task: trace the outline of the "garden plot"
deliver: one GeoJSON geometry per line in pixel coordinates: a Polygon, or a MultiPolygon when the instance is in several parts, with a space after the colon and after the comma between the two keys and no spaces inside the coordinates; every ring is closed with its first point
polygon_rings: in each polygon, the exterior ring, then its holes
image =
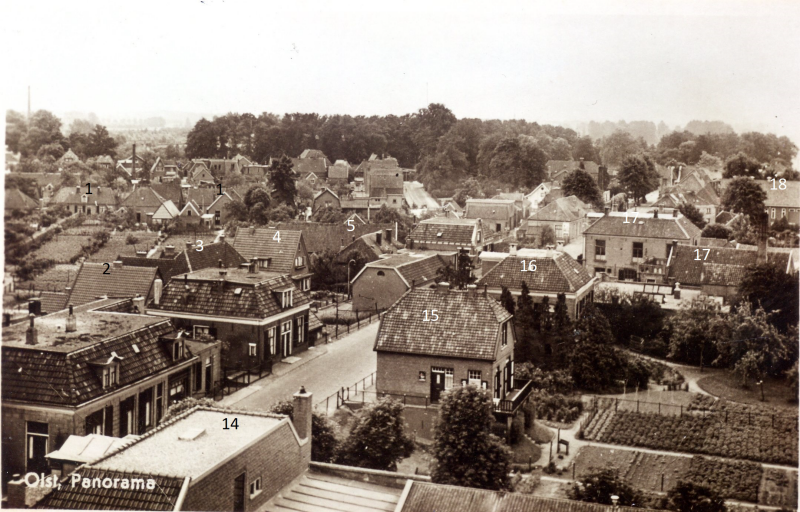
{"type": "Polygon", "coordinates": [[[18,286],[22,288],[27,289],[29,285],[33,285],[33,289],[47,291],[64,291],[66,287],[71,286],[75,279],[80,266],[77,264],[58,264],[47,270],[32,281],[19,284],[18,286]]]}
{"type": "Polygon", "coordinates": [[[759,504],[793,509],[797,506],[798,494],[798,475],[797,471],[774,469],[765,467],[759,489],[759,504]]]}
{"type": "Polygon", "coordinates": [[[688,457],[644,453],[632,450],[613,449],[590,446],[584,446],[578,453],[575,460],[576,477],[581,477],[591,473],[592,468],[614,468],[635,487],[642,490],[660,493],[662,473],[664,477],[664,492],[671,490],[690,467],[692,458],[688,457]]]}
{"type": "Polygon", "coordinates": [[[66,235],[62,233],[57,235],[34,251],[29,255],[33,259],[49,259],[59,263],[69,263],[71,260],[82,252],[83,246],[91,245],[93,237],[84,235],[66,235]]]}
{"type": "Polygon", "coordinates": [[[129,257],[136,256],[136,250],[149,250],[155,245],[157,238],[157,234],[153,233],[136,232],[135,235],[139,242],[134,245],[128,244],[126,238],[129,233],[123,232],[112,235],[106,244],[95,253],[88,258],[88,261],[95,262],[113,262],[119,256],[127,256],[129,257]]]}
{"type": "Polygon", "coordinates": [[[692,458],[691,466],[686,475],[685,479],[694,483],[706,485],[725,498],[751,502],[758,502],[759,488],[762,478],[762,466],[758,463],[739,461],[740,462],[726,461],[719,459],[697,456],[692,458]]]}

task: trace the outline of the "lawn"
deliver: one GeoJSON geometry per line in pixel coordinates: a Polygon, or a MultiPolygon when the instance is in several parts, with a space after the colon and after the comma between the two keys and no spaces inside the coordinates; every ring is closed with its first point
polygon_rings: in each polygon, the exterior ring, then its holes
{"type": "Polygon", "coordinates": [[[398,465],[397,472],[402,473],[411,474],[430,475],[430,471],[432,458],[426,447],[423,446],[417,443],[415,450],[410,457],[403,459],[398,465]]]}
{"type": "Polygon", "coordinates": [[[738,378],[727,372],[721,372],[701,379],[697,383],[705,391],[715,396],[737,402],[754,405],[766,406],[772,408],[791,409],[795,415],[798,409],[795,395],[783,379],[764,378],[764,402],[761,401],[761,395],[758,385],[752,384],[746,389],[741,387],[741,383],[738,378]]]}
{"type": "Polygon", "coordinates": [[[667,492],[674,487],[679,479],[690,467],[692,458],[688,457],[662,455],[646,453],[630,450],[619,450],[589,446],[583,446],[579,451],[575,459],[575,465],[576,477],[580,478],[592,472],[592,468],[614,468],[635,487],[642,490],[660,492],[662,473],[664,476],[664,492],[667,492]]]}
{"type": "Polygon", "coordinates": [[[81,252],[83,246],[92,244],[92,236],[80,235],[70,235],[58,234],[52,239],[45,243],[28,256],[34,259],[51,259],[59,263],[67,263],[75,256],[81,252]]]}
{"type": "Polygon", "coordinates": [[[547,443],[551,441],[555,437],[555,433],[551,430],[535,421],[532,425],[527,428],[526,433],[534,442],[539,443],[547,443]]]}
{"type": "Polygon", "coordinates": [[[511,446],[513,457],[513,462],[520,464],[536,463],[541,455],[541,448],[529,440],[524,436],[520,436],[520,440],[515,444],[511,446]]]}

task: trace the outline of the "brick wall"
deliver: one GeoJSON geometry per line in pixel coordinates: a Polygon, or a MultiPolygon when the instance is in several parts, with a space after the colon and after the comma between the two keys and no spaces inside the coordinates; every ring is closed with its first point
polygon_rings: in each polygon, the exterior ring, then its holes
{"type": "Polygon", "coordinates": [[[232,510],[235,477],[245,473],[245,510],[255,510],[263,505],[308,468],[310,457],[311,443],[300,446],[287,421],[267,436],[245,450],[238,456],[219,467],[210,474],[196,481],[192,481],[183,508],[185,510],[205,511],[232,510]],[[251,498],[249,492],[249,483],[261,476],[262,486],[261,493],[251,498]]]}
{"type": "Polygon", "coordinates": [[[492,376],[492,363],[488,361],[435,357],[409,354],[398,354],[382,352],[378,352],[377,359],[376,390],[380,393],[406,394],[416,396],[430,396],[431,376],[431,367],[453,368],[453,385],[460,385],[462,379],[467,379],[468,370],[481,370],[483,380],[489,381],[490,389],[493,385],[492,376]],[[425,381],[419,381],[419,371],[425,372],[425,381]]]}
{"type": "MultiPolygon", "coordinates": [[[[643,242],[643,258],[659,258],[664,259],[668,257],[668,244],[671,244],[672,240],[647,238],[627,237],[613,237],[597,235],[585,235],[585,266],[590,275],[595,275],[595,268],[610,268],[612,275],[617,276],[619,269],[626,268],[638,270],[638,264],[632,261],[633,242],[643,242]],[[595,240],[606,240],[605,261],[595,259],[595,240]]],[[[693,241],[679,240],[680,245],[692,245],[693,241]]]]}

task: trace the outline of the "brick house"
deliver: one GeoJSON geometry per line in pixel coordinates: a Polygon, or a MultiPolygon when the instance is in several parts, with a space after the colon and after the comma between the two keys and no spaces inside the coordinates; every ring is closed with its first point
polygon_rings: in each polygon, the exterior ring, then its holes
{"type": "Polygon", "coordinates": [[[551,227],[555,233],[556,241],[566,244],[571,240],[580,237],[587,224],[586,213],[592,208],[583,202],[575,196],[570,196],[555,200],[546,206],[533,213],[527,220],[523,220],[517,232],[517,239],[540,244],[542,231],[546,225],[551,227]]]}
{"type": "Polygon", "coordinates": [[[322,208],[331,208],[337,210],[342,209],[338,195],[327,187],[322,189],[314,195],[312,208],[312,212],[316,212],[322,208]]]}
{"type": "Polygon", "coordinates": [[[141,187],[137,187],[121,202],[121,206],[134,212],[137,223],[145,223],[150,224],[154,214],[165,201],[163,197],[150,187],[145,186],[141,187]]]}
{"type": "Polygon", "coordinates": [[[409,291],[383,314],[373,350],[377,352],[376,388],[378,393],[412,396],[436,404],[442,392],[455,386],[473,384],[491,391],[498,409],[513,413],[525,398],[515,387],[513,362],[515,338],[512,317],[495,299],[477,290],[474,285],[465,291],[449,290],[447,283],[441,283],[434,288],[415,288],[409,291]]]}
{"type": "Polygon", "coordinates": [[[247,261],[229,244],[223,238],[219,241],[211,244],[205,244],[202,251],[198,251],[191,242],[186,242],[185,250],[176,251],[176,247],[167,245],[158,257],[149,258],[145,257],[120,257],[124,267],[157,267],[163,281],[167,282],[175,276],[197,270],[219,266],[220,259],[224,268],[237,268],[247,261]]]}
{"type": "Polygon", "coordinates": [[[256,261],[243,268],[230,269],[209,268],[174,277],[164,289],[160,303],[149,302],[147,314],[171,318],[176,326],[192,332],[195,337],[203,333],[228,344],[226,367],[240,369],[262,368],[306,349],[320,336],[322,325],[311,312],[309,296],[287,275],[260,269],[256,261]]]}
{"type": "Polygon", "coordinates": [[[69,435],[100,434],[117,437],[143,433],[158,425],[171,402],[212,389],[219,379],[219,343],[192,340],[178,332],[167,319],[140,314],[144,301],[106,299],[31,320],[31,324],[17,324],[4,329],[2,343],[2,420],[3,478],[5,482],[15,473],[50,472],[45,454],[60,447],[69,435]]]}
{"type": "Polygon", "coordinates": [[[486,242],[486,234],[481,219],[462,219],[450,217],[434,217],[420,222],[407,237],[408,248],[416,250],[431,250],[443,252],[449,252],[467,249],[471,256],[475,256],[483,250],[486,242]]]}
{"type": "Polygon", "coordinates": [[[308,468],[311,454],[312,394],[302,390],[294,395],[294,421],[285,415],[239,410],[227,410],[198,406],[168,420],[158,428],[112,451],[100,459],[77,468],[75,473],[83,478],[106,477],[153,479],[155,490],[143,489],[126,490],[122,483],[98,488],[69,485],[71,476],[62,480],[62,489],[53,491],[38,503],[36,508],[53,509],[100,509],[217,511],[222,510],[244,511],[263,510],[266,503],[308,468]]]}
{"type": "Polygon", "coordinates": [[[83,187],[79,186],[72,188],[65,188],[59,191],[54,197],[53,203],[61,204],[67,207],[69,211],[75,213],[80,212],[89,215],[101,213],[115,210],[117,203],[117,198],[114,192],[111,188],[107,187],[91,186],[91,194],[88,194],[89,190],[85,185],[83,187]]]}
{"type": "Polygon", "coordinates": [[[676,210],[670,215],[666,216],[655,213],[613,212],[600,216],[589,214],[590,225],[584,232],[584,247],[585,265],[591,275],[602,272],[615,276],[622,280],[642,280],[642,273],[651,273],[654,268],[663,267],[667,260],[673,241],[683,245],[698,246],[701,230],[676,210]]]}
{"type": "Polygon", "coordinates": [[[420,287],[433,283],[438,271],[448,264],[455,265],[455,252],[451,253],[407,253],[394,255],[383,259],[378,259],[365,265],[351,281],[353,302],[351,307],[355,311],[371,311],[387,309],[408,291],[414,287],[420,287]]]}
{"type": "Polygon", "coordinates": [[[133,298],[140,295],[147,301],[153,299],[158,300],[163,285],[163,281],[158,268],[135,267],[125,266],[120,260],[107,264],[103,263],[84,262],[79,270],[65,303],[77,306],[103,298],[133,298]]]}
{"type": "Polygon", "coordinates": [[[466,203],[465,218],[470,219],[480,219],[490,231],[495,232],[506,231],[517,227],[521,214],[521,208],[517,208],[513,199],[468,199],[466,203]]]}
{"type": "Polygon", "coordinates": [[[516,297],[520,295],[522,282],[526,282],[531,298],[536,306],[547,296],[551,308],[555,305],[559,294],[565,294],[569,317],[574,321],[579,317],[586,306],[593,301],[593,293],[596,279],[591,276],[583,266],[573,259],[570,255],[560,251],[525,249],[517,251],[512,248],[512,252],[482,276],[477,283],[478,288],[486,287],[491,296],[499,298],[504,286],[516,297]],[[529,270],[532,263],[535,267],[534,271],[529,270]]]}
{"type": "Polygon", "coordinates": [[[309,269],[309,260],[303,233],[295,230],[253,227],[245,228],[238,228],[233,246],[246,260],[250,261],[254,258],[258,260],[259,269],[288,275],[293,280],[297,282],[298,287],[304,291],[310,290],[312,274],[309,269]]]}
{"type": "Polygon", "coordinates": [[[214,201],[209,205],[204,213],[206,214],[213,215],[213,220],[212,225],[207,227],[215,229],[219,229],[228,222],[232,218],[226,206],[235,201],[240,201],[243,199],[234,191],[224,191],[222,195],[218,195],[214,201]]]}

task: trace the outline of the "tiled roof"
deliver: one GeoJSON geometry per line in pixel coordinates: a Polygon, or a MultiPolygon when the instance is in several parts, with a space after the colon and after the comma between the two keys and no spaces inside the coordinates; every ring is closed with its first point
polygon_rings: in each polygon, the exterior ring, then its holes
{"type": "Polygon", "coordinates": [[[516,256],[509,256],[491,269],[478,282],[478,286],[488,285],[493,288],[505,287],[511,289],[519,289],[523,280],[531,291],[560,293],[575,292],[590,282],[592,278],[583,266],[579,264],[568,254],[558,251],[536,251],[536,257],[525,258],[516,256]],[[527,262],[535,260],[536,270],[522,272],[523,261],[527,262]]]}
{"type": "Polygon", "coordinates": [[[43,291],[40,296],[42,312],[45,314],[53,313],[65,309],[67,306],[68,295],[63,292],[55,292],[43,291]]]}
{"type": "Polygon", "coordinates": [[[328,179],[348,179],[349,175],[350,165],[345,161],[337,160],[335,164],[328,169],[328,179]]]}
{"type": "Polygon", "coordinates": [[[765,201],[765,206],[770,207],[774,206],[777,207],[800,207],[800,182],[796,181],[787,181],[785,190],[781,190],[779,186],[781,184],[776,185],[776,190],[772,190],[772,182],[757,180],[767,194],[767,198],[765,201]]]}
{"type": "Polygon", "coordinates": [[[320,159],[327,160],[327,158],[323,151],[315,149],[306,149],[301,153],[300,158],[303,159],[320,159]]]}
{"type": "Polygon", "coordinates": [[[183,477],[161,476],[144,473],[123,471],[110,471],[83,466],[79,468],[79,473],[83,478],[116,479],[131,481],[131,479],[143,479],[146,484],[148,478],[154,479],[157,487],[154,491],[144,487],[136,490],[95,487],[85,488],[81,485],[70,485],[68,476],[63,479],[61,489],[54,489],[34,506],[38,509],[95,510],[140,510],[169,511],[174,510],[182,488],[189,485],[183,477]]]}
{"type": "Polygon", "coordinates": [[[309,311],[309,315],[308,328],[309,332],[313,332],[315,330],[323,328],[324,326],[323,322],[319,318],[313,311],[309,311]]]}
{"type": "Polygon", "coordinates": [[[336,260],[341,263],[346,263],[354,254],[358,254],[367,261],[374,261],[384,254],[394,252],[394,247],[382,240],[380,245],[377,242],[377,232],[369,233],[357,238],[345,246],[339,253],[336,260]]]}
{"type": "Polygon", "coordinates": [[[120,205],[130,207],[158,207],[166,200],[162,197],[150,187],[143,187],[134,189],[122,202],[120,205]]]}
{"type": "Polygon", "coordinates": [[[41,343],[26,346],[24,330],[19,341],[3,341],[2,376],[3,382],[2,399],[64,405],[76,405],[115,391],[117,387],[104,390],[99,373],[90,363],[102,359],[108,359],[113,351],[120,357],[119,388],[131,384],[176,364],[159,338],[175,331],[169,320],[153,317],[82,311],[76,313],[79,330],[75,333],[63,333],[63,326],[66,322],[66,311],[53,318],[48,315],[37,319],[35,324],[49,330],[56,323],[62,327],[61,333],[39,332],[41,343]],[[120,324],[113,328],[110,335],[98,334],[97,327],[103,322],[120,324]],[[132,348],[135,343],[138,353],[132,348]]]}
{"type": "Polygon", "coordinates": [[[205,213],[205,210],[217,199],[218,189],[214,188],[186,188],[187,200],[192,200],[204,210],[200,213],[205,213]]]}
{"type": "Polygon", "coordinates": [[[266,510],[270,512],[297,512],[297,510],[319,512],[339,512],[345,510],[364,512],[393,512],[402,494],[402,489],[359,480],[355,478],[345,478],[311,470],[306,472],[303,476],[281,491],[275,498],[272,507],[268,504],[266,510]]]}
{"type": "Polygon", "coordinates": [[[178,181],[170,183],[158,184],[151,184],[151,188],[160,196],[166,200],[171,200],[176,205],[182,204],[181,187],[178,181]]]}
{"type": "Polygon", "coordinates": [[[727,248],[678,245],[669,260],[668,277],[682,284],[698,286],[707,285],[738,286],[745,274],[747,266],[756,264],[758,255],[757,251],[740,250],[727,248]]]}
{"type": "Polygon", "coordinates": [[[699,245],[703,247],[725,247],[728,245],[728,241],[724,239],[713,238],[709,238],[701,237],[699,240],[699,245]]]}
{"type": "MultiPolygon", "coordinates": [[[[514,492],[503,492],[464,487],[413,481],[410,485],[409,491],[401,508],[396,512],[566,512],[612,512],[613,508],[607,505],[572,500],[549,498],[514,492]]],[[[615,509],[619,512],[655,512],[654,509],[623,507],[615,509]]]]}
{"type": "Polygon", "coordinates": [[[735,214],[727,211],[723,211],[718,213],[715,219],[715,223],[720,224],[725,224],[734,219],[735,214]]]}
{"type": "Polygon", "coordinates": [[[468,248],[472,243],[472,239],[476,224],[475,220],[444,218],[432,218],[421,222],[411,233],[409,236],[415,243],[438,242],[443,243],[458,244],[468,248]]]}
{"type": "Polygon", "coordinates": [[[426,253],[408,253],[398,254],[385,258],[376,260],[369,263],[364,267],[390,269],[398,272],[409,288],[413,285],[420,286],[433,281],[436,277],[438,270],[446,266],[448,260],[456,253],[442,254],[430,252],[426,253]]]}
{"type": "Polygon", "coordinates": [[[116,268],[112,263],[107,271],[105,264],[101,263],[84,262],[77,275],[70,295],[69,302],[76,306],[90,302],[104,296],[119,298],[131,298],[137,295],[147,297],[155,279],[159,276],[157,268],[137,267],[127,267],[123,265],[116,268]]]}
{"type": "Polygon", "coordinates": [[[275,291],[289,287],[293,289],[293,307],[302,306],[310,302],[308,295],[296,287],[293,281],[286,275],[282,275],[271,272],[259,272],[255,274],[248,274],[246,269],[228,269],[225,282],[222,286],[215,268],[188,274],[188,280],[181,276],[176,276],[164,287],[159,306],[151,302],[147,309],[169,312],[256,319],[268,318],[283,311],[277,295],[275,291]]]}
{"type": "Polygon", "coordinates": [[[299,159],[292,159],[293,169],[298,178],[305,179],[310,173],[314,173],[319,178],[324,180],[327,176],[326,160],[314,158],[301,158],[299,159]]]}
{"type": "Polygon", "coordinates": [[[28,196],[18,189],[13,189],[5,188],[5,201],[4,208],[7,210],[26,210],[36,208],[39,206],[37,201],[28,196]]]}
{"type": "Polygon", "coordinates": [[[476,291],[460,291],[423,288],[415,288],[410,290],[388,309],[382,317],[374,349],[380,351],[486,360],[495,360],[499,340],[500,324],[511,318],[510,314],[494,299],[476,291]],[[424,311],[428,311],[429,317],[433,309],[437,310],[438,321],[424,322],[424,311]]]}
{"type": "Polygon", "coordinates": [[[117,204],[117,198],[113,190],[109,187],[105,187],[93,186],[91,195],[86,194],[88,188],[84,187],[65,187],[59,190],[52,200],[57,203],[97,205],[113,206],[117,204]],[[87,198],[87,202],[83,203],[82,198],[85,194],[87,198]]]}
{"type": "Polygon", "coordinates": [[[283,273],[290,273],[294,271],[294,261],[303,240],[302,232],[284,229],[239,227],[237,231],[233,246],[245,259],[250,260],[255,257],[261,259],[271,258],[268,270],[283,273]],[[280,231],[280,241],[274,240],[276,231],[280,231]]]}
{"type": "Polygon", "coordinates": [[[565,222],[571,222],[582,218],[585,214],[589,207],[573,195],[568,197],[560,198],[535,212],[528,218],[531,220],[565,222]]]}
{"type": "Polygon", "coordinates": [[[661,215],[657,218],[652,218],[652,215],[639,214],[635,223],[633,221],[633,213],[627,219],[624,213],[613,213],[599,218],[584,231],[584,235],[617,236],[636,238],[653,238],[687,240],[693,238],[699,238],[701,230],[681,215],[677,217],[661,215]]]}
{"type": "Polygon", "coordinates": [[[278,223],[275,227],[281,230],[301,231],[303,235],[303,241],[308,252],[319,254],[327,250],[338,253],[343,245],[347,245],[365,234],[377,231],[391,229],[394,234],[394,224],[363,224],[357,219],[353,221],[354,230],[349,232],[349,227],[344,223],[326,223],[291,221],[278,223]]]}
{"type": "Polygon", "coordinates": [[[202,251],[197,251],[194,247],[188,251],[181,251],[172,257],[147,258],[143,257],[124,257],[120,258],[124,266],[132,266],[158,268],[162,278],[165,282],[177,275],[192,271],[213,267],[218,267],[220,258],[223,262],[223,268],[238,268],[240,264],[247,262],[231,245],[224,241],[210,244],[205,244],[202,251]]]}
{"type": "Polygon", "coordinates": [[[496,199],[468,199],[466,203],[466,210],[465,217],[475,219],[506,220],[515,213],[514,200],[496,199]]]}

